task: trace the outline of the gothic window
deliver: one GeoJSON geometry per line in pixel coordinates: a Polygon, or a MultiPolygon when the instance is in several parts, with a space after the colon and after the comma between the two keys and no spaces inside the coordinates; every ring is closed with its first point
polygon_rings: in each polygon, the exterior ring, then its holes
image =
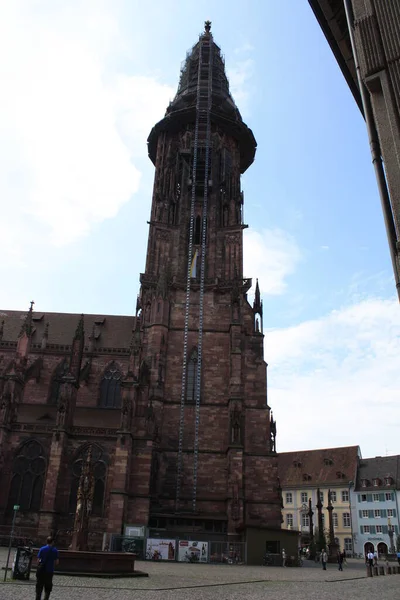
{"type": "Polygon", "coordinates": [[[53,374],[50,386],[50,390],[48,400],[49,403],[54,405],[58,403],[60,393],[62,378],[68,370],[68,363],[65,358],[56,368],[53,374]]]}
{"type": "Polygon", "coordinates": [[[196,388],[197,372],[198,358],[197,349],[193,349],[189,358],[187,365],[187,376],[186,399],[186,403],[194,403],[196,400],[196,388]]]}
{"type": "Polygon", "coordinates": [[[193,241],[194,245],[200,245],[201,241],[201,217],[197,216],[195,220],[194,226],[194,230],[193,241]]]}
{"type": "Polygon", "coordinates": [[[100,406],[107,408],[119,408],[121,405],[121,385],[122,374],[115,362],[112,362],[104,373],[100,389],[100,406]]]}
{"type": "Polygon", "coordinates": [[[14,458],[12,469],[12,475],[9,493],[8,505],[11,510],[14,505],[20,505],[21,511],[40,511],[41,505],[42,493],[46,468],[46,461],[43,449],[40,443],[35,440],[30,440],[21,447],[14,458]]]}
{"type": "MultiPolygon", "coordinates": [[[[94,489],[92,511],[93,515],[101,516],[103,512],[106,481],[107,467],[107,460],[101,447],[96,445],[92,444],[92,472],[94,479],[94,489]]],[[[76,508],[78,489],[83,466],[87,459],[87,454],[91,446],[87,445],[81,449],[72,465],[72,474],[70,487],[69,506],[69,512],[75,513],[76,508]]]]}

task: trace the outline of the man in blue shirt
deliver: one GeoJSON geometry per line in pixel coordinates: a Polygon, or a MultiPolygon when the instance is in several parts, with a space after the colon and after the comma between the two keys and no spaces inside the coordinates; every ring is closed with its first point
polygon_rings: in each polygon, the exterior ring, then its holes
{"type": "Polygon", "coordinates": [[[48,600],[53,587],[52,583],[54,571],[54,567],[59,564],[58,555],[58,551],[54,545],[54,541],[52,537],[47,537],[47,545],[40,548],[37,559],[37,569],[36,576],[37,580],[36,587],[36,600],[41,600],[43,588],[45,592],[44,600],[48,600]]]}

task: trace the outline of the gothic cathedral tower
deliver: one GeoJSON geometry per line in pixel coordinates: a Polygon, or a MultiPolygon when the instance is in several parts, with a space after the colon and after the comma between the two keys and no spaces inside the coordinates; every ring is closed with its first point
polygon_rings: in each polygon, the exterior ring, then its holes
{"type": "Polygon", "coordinates": [[[183,531],[189,523],[199,532],[206,531],[238,536],[250,525],[281,528],[280,495],[275,444],[276,427],[267,404],[266,364],[263,357],[262,306],[257,283],[254,305],[250,305],[246,296],[253,282],[243,277],[243,196],[240,178],[254,160],[256,142],[251,131],[244,123],[230,94],[223,58],[206,21],[205,30],[187,57],[182,69],[178,91],[162,120],[153,127],[148,140],[149,157],[156,166],[145,274],[141,274],[141,287],[137,310],[137,388],[136,405],[148,404],[154,424],[154,440],[150,490],[149,527],[183,531]]]}

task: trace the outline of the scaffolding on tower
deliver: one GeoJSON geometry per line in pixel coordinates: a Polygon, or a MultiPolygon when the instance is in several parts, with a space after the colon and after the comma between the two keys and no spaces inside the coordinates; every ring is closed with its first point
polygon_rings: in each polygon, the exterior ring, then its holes
{"type": "Polygon", "coordinates": [[[205,267],[209,178],[210,163],[211,127],[212,85],[213,41],[210,31],[211,23],[206,22],[205,33],[200,37],[199,46],[199,58],[196,97],[196,109],[192,172],[192,181],[187,271],[184,331],[182,377],[178,447],[177,481],[176,488],[176,511],[179,511],[183,469],[183,446],[188,354],[188,338],[190,311],[190,302],[193,254],[193,245],[196,197],[198,190],[203,185],[203,200],[200,269],[198,341],[197,348],[197,363],[195,393],[195,417],[193,457],[193,479],[192,510],[196,513],[200,411],[203,338],[204,289],[205,279],[205,267]]]}

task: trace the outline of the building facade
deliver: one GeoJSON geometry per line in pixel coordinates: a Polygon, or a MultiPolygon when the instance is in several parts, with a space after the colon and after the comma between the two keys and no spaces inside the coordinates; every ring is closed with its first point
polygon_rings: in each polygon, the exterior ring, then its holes
{"type": "Polygon", "coordinates": [[[140,276],[141,287],[135,316],[79,315],[37,312],[32,305],[27,313],[5,310],[0,313],[0,518],[4,527],[10,527],[13,505],[20,505],[17,521],[19,528],[29,528],[32,538],[55,531],[68,545],[73,527],[78,481],[90,448],[95,482],[91,521],[92,547],[99,547],[96,532],[122,533],[125,525],[144,526],[163,535],[202,535],[212,539],[244,539],[248,527],[266,527],[280,534],[281,506],[275,438],[276,427],[267,404],[266,364],[263,355],[262,306],[258,284],[253,305],[246,298],[252,282],[243,275],[243,194],[239,180],[255,158],[256,142],[250,129],[245,125],[230,94],[223,58],[206,22],[205,30],[185,60],[177,94],[163,118],[151,131],[148,142],[149,157],[156,166],[145,271],[140,276]]]}
{"type": "Polygon", "coordinates": [[[357,446],[347,447],[283,453],[279,454],[279,473],[282,490],[283,506],[283,517],[282,528],[298,530],[301,535],[301,544],[306,546],[310,542],[309,534],[310,530],[309,503],[311,498],[314,531],[318,526],[318,514],[317,509],[318,497],[317,492],[319,488],[322,507],[323,526],[328,540],[329,525],[328,504],[328,492],[331,491],[331,501],[333,505],[332,517],[335,537],[341,549],[353,554],[353,528],[351,504],[351,491],[356,479],[357,463],[361,453],[357,446]]]}
{"type": "Polygon", "coordinates": [[[387,457],[379,457],[360,460],[356,483],[351,492],[354,530],[354,549],[356,554],[365,555],[370,551],[377,552],[380,557],[385,556],[396,549],[396,543],[399,532],[399,496],[400,456],[391,456],[387,457]]]}
{"type": "Polygon", "coordinates": [[[398,294],[400,295],[400,43],[400,0],[308,0],[313,10],[351,90],[366,120],[381,199],[398,294]],[[385,167],[378,173],[381,156],[385,167]],[[361,86],[357,76],[357,63],[361,79],[361,86]]]}

